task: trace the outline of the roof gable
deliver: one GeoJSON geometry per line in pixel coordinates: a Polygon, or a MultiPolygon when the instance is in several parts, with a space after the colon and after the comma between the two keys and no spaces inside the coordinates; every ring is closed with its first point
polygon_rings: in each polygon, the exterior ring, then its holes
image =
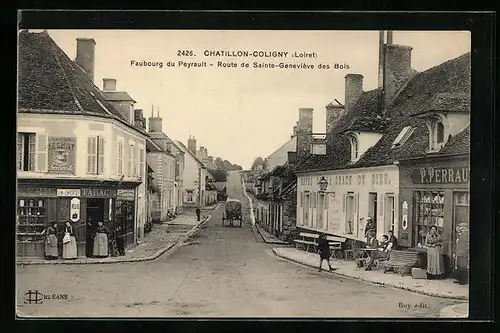
{"type": "Polygon", "coordinates": [[[177,144],[180,148],[182,150],[186,153],[187,152],[201,167],[206,168],[204,164],[197,158],[195,154],[188,149],[182,142],[178,141],[176,141],[177,144]]]}

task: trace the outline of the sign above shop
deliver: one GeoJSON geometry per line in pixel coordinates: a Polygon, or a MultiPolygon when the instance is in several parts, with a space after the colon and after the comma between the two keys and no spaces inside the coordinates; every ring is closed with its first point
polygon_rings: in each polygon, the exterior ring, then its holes
{"type": "Polygon", "coordinates": [[[57,189],[57,196],[60,197],[80,197],[81,195],[81,190],[79,189],[57,189]]]}
{"type": "Polygon", "coordinates": [[[56,197],[57,193],[56,188],[42,187],[41,187],[40,187],[18,186],[18,194],[17,192],[18,197],[56,197]]]}
{"type": "Polygon", "coordinates": [[[436,168],[430,167],[426,168],[417,168],[412,170],[411,176],[413,183],[418,184],[464,184],[468,183],[469,179],[469,174],[470,170],[469,167],[438,167],[436,168]]]}
{"type": "Polygon", "coordinates": [[[117,192],[117,199],[122,200],[134,200],[135,198],[135,191],[130,189],[119,189],[117,192]]]}
{"type": "Polygon", "coordinates": [[[75,151],[76,138],[72,137],[48,137],[48,173],[69,174],[75,174],[75,170],[76,150],[75,151]]]}
{"type": "Polygon", "coordinates": [[[70,204],[71,209],[70,210],[70,218],[72,222],[77,222],[80,218],[80,199],[76,198],[72,198],[70,204]]]}
{"type": "Polygon", "coordinates": [[[110,189],[90,188],[83,188],[81,194],[82,192],[82,197],[99,198],[103,198],[116,197],[116,189],[110,189]]]}

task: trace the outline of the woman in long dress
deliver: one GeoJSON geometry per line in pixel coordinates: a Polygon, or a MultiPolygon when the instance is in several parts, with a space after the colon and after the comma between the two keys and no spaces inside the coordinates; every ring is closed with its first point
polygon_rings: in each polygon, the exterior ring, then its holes
{"type": "Polygon", "coordinates": [[[57,225],[57,223],[54,223],[53,226],[49,226],[46,231],[47,233],[45,241],[45,255],[48,260],[57,259],[59,254],[58,251],[58,241],[56,233],[57,225]]]}
{"type": "Polygon", "coordinates": [[[73,227],[69,221],[67,221],[66,224],[65,233],[69,234],[70,238],[70,241],[66,243],[65,244],[63,240],[63,259],[76,259],[77,257],[77,250],[76,239],[74,235],[73,227]]]}
{"type": "Polygon", "coordinates": [[[107,236],[108,231],[106,227],[104,226],[102,222],[98,222],[98,225],[94,239],[93,254],[94,257],[107,257],[108,255],[108,234],[107,236]]]}
{"type": "Polygon", "coordinates": [[[442,237],[438,234],[436,226],[432,226],[429,232],[426,237],[425,242],[427,249],[427,275],[428,279],[433,279],[440,278],[445,272],[444,264],[443,259],[441,252],[442,244],[442,237]]]}

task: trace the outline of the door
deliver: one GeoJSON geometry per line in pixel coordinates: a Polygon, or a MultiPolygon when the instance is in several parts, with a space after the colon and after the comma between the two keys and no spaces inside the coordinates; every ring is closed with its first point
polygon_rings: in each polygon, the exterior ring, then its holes
{"type": "Polygon", "coordinates": [[[303,223],[305,226],[309,226],[309,217],[310,199],[310,195],[309,193],[305,193],[304,198],[303,217],[303,223]]]}
{"type": "Polygon", "coordinates": [[[395,211],[395,198],[393,194],[387,194],[386,197],[385,212],[384,216],[385,222],[385,227],[383,231],[383,233],[387,234],[389,230],[395,231],[394,232],[394,234],[397,235],[397,231],[396,229],[397,227],[395,211]]]}
{"type": "Polygon", "coordinates": [[[348,194],[346,198],[346,234],[353,234],[353,227],[355,222],[354,220],[355,216],[354,203],[354,193],[352,192],[348,192],[348,194]]]}
{"type": "Polygon", "coordinates": [[[86,257],[92,257],[93,253],[93,241],[97,227],[97,222],[104,222],[105,218],[104,201],[106,199],[92,198],[87,199],[86,215],[87,217],[85,233],[86,235],[86,257]]]}

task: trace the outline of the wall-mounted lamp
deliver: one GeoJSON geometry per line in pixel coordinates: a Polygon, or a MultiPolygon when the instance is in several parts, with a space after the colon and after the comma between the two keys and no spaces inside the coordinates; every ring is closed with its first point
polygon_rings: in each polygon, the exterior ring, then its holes
{"type": "Polygon", "coordinates": [[[323,176],[322,176],[319,181],[318,183],[320,190],[320,192],[322,192],[326,194],[333,195],[331,196],[335,197],[335,193],[333,192],[326,192],[327,189],[329,184],[325,177],[323,176]]]}

